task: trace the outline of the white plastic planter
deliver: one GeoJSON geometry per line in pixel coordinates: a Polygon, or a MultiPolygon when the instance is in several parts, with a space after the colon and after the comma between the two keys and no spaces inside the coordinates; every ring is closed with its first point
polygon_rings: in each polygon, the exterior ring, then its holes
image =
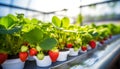
{"type": "Polygon", "coordinates": [[[49,56],[45,56],[43,60],[39,60],[35,55],[34,57],[36,61],[37,65],[37,66],[42,67],[46,67],[51,65],[52,63],[52,62],[49,56]]]}
{"type": "Polygon", "coordinates": [[[59,57],[58,55],[57,61],[66,61],[67,59],[68,53],[69,55],[69,50],[67,51],[60,51],[59,53],[59,57]]]}
{"type": "Polygon", "coordinates": [[[100,42],[97,42],[98,47],[99,46],[103,46],[105,44],[101,44],[100,42]]]}
{"type": "Polygon", "coordinates": [[[89,44],[87,47],[88,50],[91,50],[92,49],[89,44]]]}
{"type": "Polygon", "coordinates": [[[32,58],[34,57],[29,55],[27,60],[30,61],[34,61],[36,59],[32,58]]]}
{"type": "Polygon", "coordinates": [[[74,51],[74,48],[71,48],[69,49],[70,53],[69,51],[69,56],[77,56],[79,52],[79,49],[78,51],[74,51]]]}
{"type": "Polygon", "coordinates": [[[96,47],[98,47],[100,43],[99,42],[98,40],[96,43],[96,47]]]}
{"type": "Polygon", "coordinates": [[[88,51],[86,50],[84,51],[80,50],[81,53],[86,53],[88,51]]]}
{"type": "Polygon", "coordinates": [[[24,63],[26,62],[22,62],[19,58],[17,59],[13,59],[7,60],[2,64],[2,68],[5,69],[23,69],[24,67],[24,63]]]}
{"type": "MultiPolygon", "coordinates": [[[[30,61],[34,61],[35,60],[32,55],[31,57],[30,54],[28,55],[28,59],[26,60],[30,61]]],[[[27,52],[29,53],[29,51],[27,52]]]]}
{"type": "Polygon", "coordinates": [[[111,39],[109,39],[105,41],[105,44],[108,44],[110,40],[111,39]]]}

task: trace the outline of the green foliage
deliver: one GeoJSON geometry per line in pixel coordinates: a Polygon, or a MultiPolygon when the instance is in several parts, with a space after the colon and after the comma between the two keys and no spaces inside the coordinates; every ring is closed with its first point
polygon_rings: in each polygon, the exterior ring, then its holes
{"type": "Polygon", "coordinates": [[[38,43],[43,39],[43,33],[39,28],[35,28],[30,31],[25,33],[24,32],[23,38],[24,36],[24,40],[28,42],[37,44],[38,43]]]}
{"type": "Polygon", "coordinates": [[[63,19],[62,17],[61,23],[61,27],[68,28],[70,23],[70,21],[68,17],[64,17],[63,19]]]}
{"type": "Polygon", "coordinates": [[[57,16],[53,16],[52,19],[52,21],[53,25],[54,25],[59,28],[68,28],[70,23],[70,21],[68,17],[64,17],[60,20],[57,16]]]}
{"type": "Polygon", "coordinates": [[[79,26],[80,25],[82,25],[83,19],[82,13],[81,15],[80,13],[77,17],[76,22],[75,24],[79,26]]]}
{"type": "Polygon", "coordinates": [[[40,47],[45,50],[50,50],[56,46],[57,44],[57,40],[54,38],[48,38],[44,39],[40,44],[40,47]]]}
{"type": "Polygon", "coordinates": [[[11,29],[11,28],[14,24],[14,20],[11,18],[7,16],[6,16],[2,18],[1,17],[0,24],[1,25],[2,25],[7,29],[11,29]]]}
{"type": "Polygon", "coordinates": [[[61,27],[61,21],[57,16],[53,16],[52,18],[52,22],[55,26],[60,27],[61,27]]]}

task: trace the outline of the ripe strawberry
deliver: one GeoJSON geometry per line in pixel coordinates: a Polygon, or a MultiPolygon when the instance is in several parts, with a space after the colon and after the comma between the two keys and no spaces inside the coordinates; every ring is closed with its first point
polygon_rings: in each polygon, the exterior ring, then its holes
{"type": "Polygon", "coordinates": [[[27,60],[28,54],[27,52],[20,52],[19,55],[20,60],[23,62],[27,60]]]}
{"type": "Polygon", "coordinates": [[[33,56],[37,54],[37,50],[34,48],[32,48],[29,50],[30,56],[33,56]]]}
{"type": "Polygon", "coordinates": [[[28,51],[28,47],[26,46],[22,46],[21,48],[21,52],[27,52],[28,51]]]}
{"type": "Polygon", "coordinates": [[[87,49],[87,46],[81,46],[81,50],[84,51],[88,50],[87,49]]]}
{"type": "Polygon", "coordinates": [[[104,40],[101,40],[100,43],[103,44],[104,44],[104,40]]]}
{"type": "Polygon", "coordinates": [[[73,44],[72,43],[68,43],[67,46],[67,48],[72,48],[73,44]]]}
{"type": "Polygon", "coordinates": [[[93,40],[92,39],[89,43],[90,46],[93,50],[96,46],[96,42],[93,40]]]}
{"type": "Polygon", "coordinates": [[[105,37],[104,36],[103,40],[107,40],[109,38],[105,37]]]}
{"type": "Polygon", "coordinates": [[[37,57],[39,60],[43,60],[44,56],[44,54],[43,53],[39,53],[38,52],[37,57]]]}
{"type": "Polygon", "coordinates": [[[7,59],[8,55],[5,53],[0,53],[0,64],[1,64],[7,59]]]}
{"type": "Polygon", "coordinates": [[[112,38],[112,34],[111,35],[110,33],[109,38],[112,38]]]}
{"type": "Polygon", "coordinates": [[[59,51],[57,49],[55,50],[51,50],[49,51],[49,55],[52,61],[52,62],[56,62],[57,59],[59,55],[59,51]]]}

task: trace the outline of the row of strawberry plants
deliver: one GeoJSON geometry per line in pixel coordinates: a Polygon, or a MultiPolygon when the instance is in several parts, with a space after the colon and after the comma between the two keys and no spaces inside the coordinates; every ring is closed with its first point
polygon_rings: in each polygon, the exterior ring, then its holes
{"type": "Polygon", "coordinates": [[[99,43],[104,44],[104,42],[112,37],[112,35],[115,35],[120,33],[120,25],[110,24],[99,25],[97,26],[94,24],[82,26],[78,26],[76,25],[70,24],[70,21],[68,17],[64,17],[61,19],[56,16],[53,16],[52,21],[52,23],[46,23],[41,21],[34,18],[33,19],[25,18],[23,14],[17,14],[17,16],[15,16],[11,14],[1,18],[0,21],[0,46],[0,64],[5,64],[5,61],[10,59],[13,56],[17,55],[17,59],[19,57],[22,62],[25,62],[30,54],[31,57],[33,57],[36,59],[37,65],[42,67],[51,65],[51,61],[54,62],[59,61],[63,61],[67,60],[67,58],[65,60],[65,56],[63,57],[64,54],[66,54],[66,58],[69,53],[70,56],[75,56],[79,54],[74,55],[72,51],[79,52],[79,50],[83,51],[83,52],[87,51],[88,46],[89,47],[93,49],[96,48],[96,42],[101,42],[99,43]],[[62,51],[67,51],[67,53],[65,53],[59,52],[62,51]],[[46,65],[42,63],[47,62],[48,62],[48,64],[46,65]],[[43,60],[47,59],[48,57],[48,60],[46,61],[43,60]],[[38,59],[38,63],[37,61],[38,59]]]}

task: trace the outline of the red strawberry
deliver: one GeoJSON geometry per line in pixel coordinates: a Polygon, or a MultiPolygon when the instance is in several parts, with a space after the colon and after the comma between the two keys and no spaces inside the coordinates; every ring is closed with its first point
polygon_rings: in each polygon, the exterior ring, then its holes
{"type": "Polygon", "coordinates": [[[28,51],[30,52],[30,56],[33,56],[37,54],[37,50],[34,48],[32,48],[28,51]]]}
{"type": "Polygon", "coordinates": [[[87,46],[81,46],[81,50],[84,51],[88,50],[87,49],[87,46]]]}
{"type": "Polygon", "coordinates": [[[59,51],[57,50],[50,50],[49,53],[50,59],[51,57],[52,62],[56,62],[57,59],[59,55],[59,51]]]}
{"type": "Polygon", "coordinates": [[[73,44],[72,43],[68,43],[67,46],[67,48],[72,48],[73,44]]]}
{"type": "Polygon", "coordinates": [[[107,40],[109,38],[105,37],[104,36],[103,40],[107,40]]]}
{"type": "Polygon", "coordinates": [[[8,55],[5,53],[0,53],[0,64],[1,64],[7,59],[8,55]]]}
{"type": "Polygon", "coordinates": [[[90,46],[93,50],[96,46],[96,42],[93,40],[92,39],[89,43],[90,46]]]}
{"type": "Polygon", "coordinates": [[[103,44],[104,44],[104,40],[101,40],[100,43],[103,44]]]}
{"type": "Polygon", "coordinates": [[[28,57],[28,53],[26,52],[20,52],[19,55],[19,57],[22,62],[26,61],[27,57],[28,57]]]}
{"type": "Polygon", "coordinates": [[[112,38],[112,34],[111,35],[110,33],[109,38],[112,38]]]}

